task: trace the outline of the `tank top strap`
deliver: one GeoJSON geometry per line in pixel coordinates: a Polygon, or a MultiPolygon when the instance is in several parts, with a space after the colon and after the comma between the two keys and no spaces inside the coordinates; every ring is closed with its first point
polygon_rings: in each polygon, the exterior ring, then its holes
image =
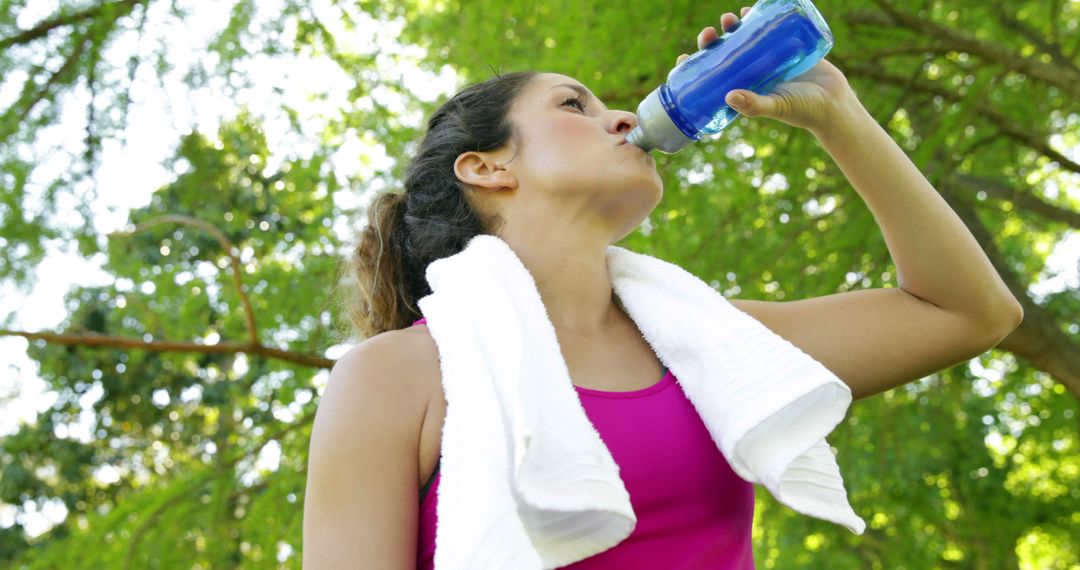
{"type": "Polygon", "coordinates": [[[441,463],[441,457],[440,457],[430,477],[424,486],[420,494],[420,501],[422,502],[426,496],[436,478],[438,474],[441,463]]]}

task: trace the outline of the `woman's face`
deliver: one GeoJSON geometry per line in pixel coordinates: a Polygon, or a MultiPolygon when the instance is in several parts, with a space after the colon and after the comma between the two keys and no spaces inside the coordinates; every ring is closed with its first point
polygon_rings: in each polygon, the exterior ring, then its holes
{"type": "Polygon", "coordinates": [[[519,94],[511,109],[511,119],[518,128],[520,146],[513,142],[493,160],[517,186],[508,192],[493,192],[497,208],[511,227],[520,224],[557,231],[581,231],[598,236],[608,236],[608,243],[616,242],[635,230],[661,200],[664,187],[651,155],[632,144],[621,144],[637,122],[634,112],[609,109],[578,81],[565,75],[544,72],[533,78],[519,94]]]}

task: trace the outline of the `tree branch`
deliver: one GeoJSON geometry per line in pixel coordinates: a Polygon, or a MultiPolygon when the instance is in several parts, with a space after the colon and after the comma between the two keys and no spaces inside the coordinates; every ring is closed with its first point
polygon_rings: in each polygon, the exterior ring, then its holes
{"type": "Polygon", "coordinates": [[[144,4],[149,0],[122,0],[117,2],[110,3],[104,2],[82,11],[58,15],[50,19],[42,21],[38,25],[7,38],[0,38],[0,51],[11,46],[29,43],[46,35],[55,28],[71,26],[80,22],[98,17],[107,7],[111,9],[119,8],[123,9],[120,15],[132,9],[134,5],[144,4]]]}
{"type": "Polygon", "coordinates": [[[36,91],[30,89],[34,84],[34,78],[30,77],[26,79],[24,91],[19,100],[11,105],[5,114],[13,113],[20,104],[24,105],[14,124],[18,125],[23,123],[38,104],[47,97],[52,87],[67,76],[79,61],[87,45],[91,40],[91,35],[88,31],[78,39],[72,52],[61,67],[55,72],[50,74],[44,85],[36,91]]]}
{"type": "Polygon", "coordinates": [[[1051,85],[1057,86],[1074,99],[1080,99],[1080,70],[1073,66],[1064,66],[1044,63],[1035,59],[1021,56],[1001,46],[984,41],[952,28],[938,24],[896,8],[886,0],[873,0],[888,16],[894,22],[909,29],[937,39],[943,45],[947,45],[956,51],[969,53],[1012,70],[1020,72],[1051,85]]]}
{"type": "Polygon", "coordinates": [[[988,195],[1001,200],[1008,200],[1013,202],[1019,207],[1038,214],[1047,219],[1064,223],[1073,228],[1080,229],[1080,212],[1073,211],[1045,202],[1038,197],[1014,187],[1009,186],[999,181],[987,178],[961,174],[953,174],[953,181],[957,188],[972,192],[983,191],[988,195]]]}
{"type": "Polygon", "coordinates": [[[863,56],[866,60],[875,61],[889,57],[900,55],[927,55],[942,56],[955,51],[952,47],[945,45],[937,45],[917,46],[902,44],[867,53],[863,56]]]}
{"type": "MultiPolygon", "coordinates": [[[[144,37],[146,25],[148,18],[148,8],[144,5],[142,11],[137,29],[138,29],[138,35],[135,41],[135,46],[128,61],[128,72],[127,85],[123,95],[120,101],[121,109],[121,116],[119,124],[126,125],[128,120],[130,103],[131,103],[131,92],[135,83],[136,75],[140,62],[140,49],[144,37]]],[[[126,128],[123,133],[122,145],[126,148],[128,141],[126,128]]]]}
{"type": "Polygon", "coordinates": [[[113,235],[132,235],[148,228],[167,223],[173,223],[195,227],[203,230],[209,233],[217,240],[229,257],[234,286],[240,296],[244,309],[249,341],[253,345],[259,345],[258,337],[254,313],[250,300],[244,288],[241,278],[241,270],[238,250],[221,230],[209,223],[189,216],[181,215],[165,215],[139,224],[133,229],[128,232],[118,232],[113,235]]]}
{"type": "Polygon", "coordinates": [[[174,341],[145,341],[141,339],[89,333],[79,334],[69,334],[46,332],[32,332],[0,329],[0,336],[17,336],[32,340],[42,340],[49,343],[67,346],[80,346],[114,348],[126,348],[158,352],[218,354],[244,353],[316,368],[328,369],[333,367],[335,360],[317,356],[269,347],[258,343],[230,342],[221,342],[213,345],[174,341]]]}
{"type": "Polygon", "coordinates": [[[1076,65],[1062,51],[1060,46],[1052,39],[1044,38],[1040,32],[1031,28],[1027,23],[1021,21],[1013,15],[1004,10],[996,11],[1000,23],[1008,29],[1015,30],[1045,54],[1049,55],[1054,62],[1060,66],[1067,67],[1076,65]]]}
{"type": "MultiPolygon", "coordinates": [[[[985,103],[980,102],[975,105],[974,109],[977,114],[1011,138],[1055,161],[1063,168],[1076,173],[1080,173],[1080,164],[1072,160],[1050,146],[1043,135],[1024,128],[985,103]]],[[[925,81],[911,81],[907,78],[897,77],[881,71],[877,66],[861,65],[853,63],[842,57],[830,55],[829,60],[836,62],[850,77],[862,77],[888,84],[904,87],[910,87],[924,93],[934,95],[953,102],[962,102],[962,97],[958,93],[925,81]]]]}

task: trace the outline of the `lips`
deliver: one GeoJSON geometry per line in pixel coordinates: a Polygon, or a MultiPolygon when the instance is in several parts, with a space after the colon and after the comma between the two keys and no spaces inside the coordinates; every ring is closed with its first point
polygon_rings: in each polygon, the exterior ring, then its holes
{"type": "MultiPolygon", "coordinates": [[[[632,144],[628,146],[635,148],[650,157],[652,157],[651,153],[640,147],[632,144]]],[[[617,143],[616,146],[625,146],[628,140],[624,138],[624,139],[617,143]]]]}

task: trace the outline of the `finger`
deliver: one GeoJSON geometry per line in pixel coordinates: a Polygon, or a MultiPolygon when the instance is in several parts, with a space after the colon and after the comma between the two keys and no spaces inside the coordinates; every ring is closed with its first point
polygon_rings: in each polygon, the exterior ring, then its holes
{"type": "Polygon", "coordinates": [[[721,15],[721,28],[726,32],[728,31],[738,23],[739,19],[732,13],[728,12],[721,15]]]}
{"type": "Polygon", "coordinates": [[[697,39],[698,49],[703,49],[714,41],[719,38],[719,35],[714,27],[710,26],[703,29],[698,35],[697,39]]]}
{"type": "Polygon", "coordinates": [[[688,54],[682,54],[677,58],[676,65],[680,65],[685,59],[689,57],[688,54]]]}
{"type": "Polygon", "coordinates": [[[741,10],[741,16],[744,17],[749,12],[751,8],[749,7],[745,7],[744,5],[741,10]]]}
{"type": "Polygon", "coordinates": [[[729,92],[725,98],[725,102],[742,115],[750,117],[761,115],[774,118],[781,116],[779,98],[773,95],[759,95],[749,90],[737,89],[729,92]],[[739,99],[741,96],[741,103],[739,99]]]}

